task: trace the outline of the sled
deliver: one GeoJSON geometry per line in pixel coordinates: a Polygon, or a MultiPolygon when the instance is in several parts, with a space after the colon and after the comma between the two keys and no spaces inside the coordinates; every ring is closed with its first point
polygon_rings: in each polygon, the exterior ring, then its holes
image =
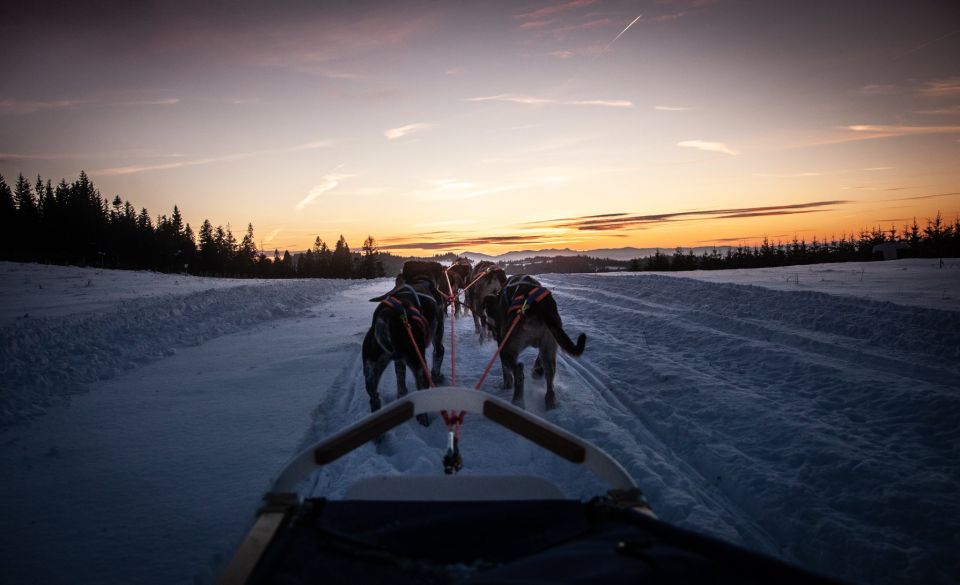
{"type": "Polygon", "coordinates": [[[615,459],[593,444],[511,404],[483,392],[449,387],[414,392],[296,455],[278,475],[255,522],[219,580],[220,585],[327,583],[439,584],[444,583],[838,583],[783,562],[658,520],[632,477],[615,459]],[[558,487],[544,478],[524,475],[454,475],[384,476],[361,479],[350,487],[343,499],[302,498],[293,490],[313,472],[420,414],[463,409],[473,418],[484,417],[589,472],[607,484],[609,490],[588,501],[566,499],[558,487]]]}

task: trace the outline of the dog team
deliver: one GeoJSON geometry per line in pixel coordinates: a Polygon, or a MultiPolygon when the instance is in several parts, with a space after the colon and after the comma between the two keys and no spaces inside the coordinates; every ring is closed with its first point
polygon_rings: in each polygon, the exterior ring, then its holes
{"type": "MultiPolygon", "coordinates": [[[[550,291],[529,275],[508,276],[494,262],[482,261],[471,267],[469,260],[459,259],[447,269],[436,261],[409,261],[405,263],[392,291],[370,300],[377,303],[371,326],[363,340],[362,355],[365,383],[372,411],[379,410],[381,403],[378,387],[383,371],[392,362],[395,368],[398,399],[407,394],[406,369],[411,369],[418,390],[444,384],[441,368],[444,355],[444,319],[450,303],[454,303],[454,314],[463,312],[458,293],[464,291],[464,303],[472,315],[476,332],[481,341],[491,338],[497,341],[503,374],[503,389],[514,389],[513,403],[523,406],[524,367],[517,357],[528,347],[536,348],[538,353],[532,369],[533,378],[544,378],[546,383],[546,409],[556,407],[555,382],[557,347],[572,356],[580,356],[585,349],[586,335],[580,334],[575,344],[564,330],[557,306],[550,291]],[[427,364],[427,348],[432,346],[432,364],[427,364]]],[[[424,416],[419,422],[427,424],[424,416]]]]}

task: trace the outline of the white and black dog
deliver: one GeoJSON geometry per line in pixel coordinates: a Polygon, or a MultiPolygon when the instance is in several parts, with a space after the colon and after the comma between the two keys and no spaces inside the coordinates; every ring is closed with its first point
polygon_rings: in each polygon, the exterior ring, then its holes
{"type": "MultiPolygon", "coordinates": [[[[363,341],[362,352],[366,390],[370,398],[371,411],[379,410],[381,403],[378,387],[380,379],[387,365],[392,361],[395,367],[398,398],[407,395],[406,378],[406,367],[412,369],[418,390],[430,387],[428,377],[420,361],[421,356],[425,361],[427,346],[433,345],[433,358],[429,376],[436,385],[442,383],[441,367],[444,354],[443,336],[444,330],[443,297],[439,291],[437,278],[442,276],[442,267],[436,263],[418,263],[423,266],[405,266],[400,278],[401,283],[387,294],[370,299],[378,304],[374,312],[372,324],[363,341]]],[[[423,425],[428,423],[427,416],[417,417],[423,425]]]]}
{"type": "Polygon", "coordinates": [[[575,345],[564,330],[556,303],[549,290],[542,287],[539,282],[527,275],[514,275],[507,279],[498,295],[486,295],[483,305],[487,317],[493,321],[492,326],[497,342],[502,343],[517,314],[523,314],[500,353],[504,389],[514,388],[513,402],[519,405],[523,404],[524,377],[523,364],[518,362],[519,355],[526,347],[535,347],[539,352],[533,367],[533,378],[545,377],[546,381],[545,407],[550,410],[556,406],[555,383],[557,345],[572,356],[580,356],[585,348],[586,334],[580,334],[575,345]]]}

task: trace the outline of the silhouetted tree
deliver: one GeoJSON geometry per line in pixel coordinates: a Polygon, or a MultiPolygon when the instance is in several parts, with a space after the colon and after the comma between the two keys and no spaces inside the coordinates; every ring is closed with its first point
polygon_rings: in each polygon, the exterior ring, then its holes
{"type": "Polygon", "coordinates": [[[341,234],[335,246],[331,259],[331,276],[335,278],[350,278],[352,275],[352,259],[349,247],[343,235],[341,234]]]}
{"type": "Polygon", "coordinates": [[[379,254],[375,239],[369,235],[363,243],[359,277],[369,279],[384,276],[383,266],[379,259],[379,254]]]}
{"type": "Polygon", "coordinates": [[[17,210],[12,190],[5,180],[1,173],[0,176],[0,259],[10,259],[14,257],[13,253],[14,251],[16,218],[17,210]]]}

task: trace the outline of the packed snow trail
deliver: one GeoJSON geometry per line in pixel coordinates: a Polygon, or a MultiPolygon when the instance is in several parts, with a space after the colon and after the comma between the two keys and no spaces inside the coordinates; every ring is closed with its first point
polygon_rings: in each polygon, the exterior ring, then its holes
{"type": "MultiPolygon", "coordinates": [[[[711,284],[664,276],[607,277],[580,275],[543,277],[542,282],[554,291],[568,334],[588,333],[587,351],[579,361],[561,355],[557,377],[559,410],[543,413],[544,383],[527,377],[526,408],[601,446],[622,462],[643,487],[658,514],[667,521],[724,538],[820,572],[863,583],[888,583],[912,580],[949,584],[958,573],[953,540],[960,529],[954,493],[960,479],[958,365],[960,354],[960,314],[808,292],[792,293],[732,284],[711,284]]],[[[412,424],[393,431],[383,446],[368,446],[315,475],[309,489],[316,495],[338,496],[359,477],[377,474],[439,472],[444,442],[444,427],[437,419],[429,429],[412,424]]],[[[573,497],[597,493],[599,486],[585,478],[582,471],[485,421],[468,417],[461,441],[466,473],[530,473],[550,477],[573,497]]],[[[478,345],[469,319],[457,320],[459,384],[471,388],[495,348],[492,343],[478,345]]],[[[347,411],[353,420],[368,411],[358,356],[350,393],[328,397],[324,410],[347,411]]],[[[307,439],[318,440],[343,426],[321,415],[307,439]]],[[[498,363],[482,390],[507,399],[498,363]]],[[[386,402],[395,396],[395,381],[389,367],[379,386],[386,402]]],[[[535,354],[530,349],[523,356],[529,370],[535,354]]]]}

